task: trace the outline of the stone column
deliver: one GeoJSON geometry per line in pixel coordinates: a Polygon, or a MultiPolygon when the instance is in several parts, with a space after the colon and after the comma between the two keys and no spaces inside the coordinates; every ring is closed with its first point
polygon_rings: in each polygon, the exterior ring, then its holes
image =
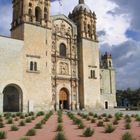
{"type": "Polygon", "coordinates": [[[0,113],[4,112],[3,111],[3,93],[0,93],[0,113]]]}

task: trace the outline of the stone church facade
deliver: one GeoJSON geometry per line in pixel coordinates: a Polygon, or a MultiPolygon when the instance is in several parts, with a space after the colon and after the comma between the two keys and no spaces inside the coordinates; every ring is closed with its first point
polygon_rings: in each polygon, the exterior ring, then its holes
{"type": "Polygon", "coordinates": [[[16,112],[21,111],[25,112],[30,111],[48,110],[55,109],[70,109],[75,110],[77,109],[112,108],[116,106],[115,71],[112,64],[112,59],[111,55],[107,53],[102,56],[100,61],[99,50],[99,44],[96,32],[96,14],[90,10],[83,0],[79,0],[79,3],[69,15],[69,17],[62,15],[50,16],[50,0],[13,0],[13,18],[11,26],[11,38],[0,36],[0,108],[0,112],[16,112]]]}

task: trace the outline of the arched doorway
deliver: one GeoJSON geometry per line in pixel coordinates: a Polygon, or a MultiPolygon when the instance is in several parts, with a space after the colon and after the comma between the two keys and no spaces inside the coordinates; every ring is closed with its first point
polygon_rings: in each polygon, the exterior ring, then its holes
{"type": "Polygon", "coordinates": [[[6,86],[3,91],[3,112],[22,112],[22,91],[20,87],[16,85],[12,84],[7,86],[6,86]]]}
{"type": "Polygon", "coordinates": [[[67,89],[66,88],[62,88],[60,91],[59,96],[59,109],[69,109],[69,93],[67,89]]]}

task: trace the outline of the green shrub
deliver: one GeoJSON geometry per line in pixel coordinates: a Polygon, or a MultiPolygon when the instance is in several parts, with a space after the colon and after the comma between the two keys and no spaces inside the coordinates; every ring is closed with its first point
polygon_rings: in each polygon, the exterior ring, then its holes
{"type": "Polygon", "coordinates": [[[42,119],[40,122],[41,124],[45,124],[46,123],[46,119],[42,119]]]}
{"type": "Polygon", "coordinates": [[[95,118],[99,117],[98,116],[96,113],[92,116],[95,118]]]}
{"type": "Polygon", "coordinates": [[[34,114],[34,112],[29,112],[29,114],[28,112],[29,116],[33,116],[34,114]]]}
{"type": "Polygon", "coordinates": [[[114,125],[118,125],[118,120],[116,118],[113,122],[114,125]]]}
{"type": "Polygon", "coordinates": [[[26,136],[32,136],[36,135],[36,130],[34,129],[29,129],[27,133],[26,132],[26,136]]]}
{"type": "Polygon", "coordinates": [[[15,116],[14,121],[18,121],[20,119],[16,117],[15,116]]]}
{"type": "Polygon", "coordinates": [[[33,116],[32,115],[31,120],[35,120],[35,117],[33,116]]]}
{"type": "Polygon", "coordinates": [[[20,119],[24,119],[25,117],[24,113],[23,115],[22,113],[20,116],[20,119]]]}
{"type": "Polygon", "coordinates": [[[80,129],[83,129],[85,127],[83,123],[82,122],[78,124],[78,128],[80,129]]]}
{"type": "Polygon", "coordinates": [[[59,122],[57,123],[62,123],[62,118],[60,117],[58,117],[57,121],[59,122]]]}
{"type": "Polygon", "coordinates": [[[16,125],[12,125],[11,127],[11,131],[17,131],[19,129],[16,125]]]}
{"type": "Polygon", "coordinates": [[[133,115],[132,113],[131,117],[135,117],[134,113],[133,115]]]}
{"type": "Polygon", "coordinates": [[[25,116],[26,117],[28,117],[30,115],[26,113],[25,116]]]}
{"type": "Polygon", "coordinates": [[[125,122],[130,123],[132,121],[130,117],[126,117],[125,120],[125,122]]]}
{"type": "Polygon", "coordinates": [[[7,120],[8,119],[13,116],[12,115],[12,114],[8,112],[9,113],[5,113],[4,116],[7,120]]]}
{"type": "Polygon", "coordinates": [[[93,116],[94,114],[91,112],[89,112],[89,116],[93,116]]]}
{"type": "Polygon", "coordinates": [[[57,114],[60,118],[62,115],[62,111],[60,109],[58,112],[57,110],[57,114]]]}
{"type": "Polygon", "coordinates": [[[74,119],[73,120],[76,125],[77,125],[81,123],[82,121],[80,119],[76,118],[74,119]]]}
{"type": "Polygon", "coordinates": [[[76,114],[79,116],[83,115],[79,112],[76,114]]]}
{"type": "Polygon", "coordinates": [[[10,117],[7,121],[7,124],[12,124],[13,123],[13,119],[11,118],[10,117]]]}
{"type": "Polygon", "coordinates": [[[43,116],[45,113],[43,111],[39,111],[37,114],[37,116],[43,116]]]}
{"type": "Polygon", "coordinates": [[[0,122],[0,128],[3,128],[4,126],[3,122],[0,122]]]}
{"type": "Polygon", "coordinates": [[[98,119],[101,120],[102,118],[102,116],[98,116],[98,119]]]}
{"type": "Polygon", "coordinates": [[[121,114],[119,113],[115,113],[115,118],[116,120],[120,120],[121,118],[121,114]]]}
{"type": "Polygon", "coordinates": [[[27,117],[25,121],[27,122],[25,123],[30,123],[32,121],[30,117],[29,117],[28,118],[27,117]]]}
{"type": "Polygon", "coordinates": [[[31,140],[27,137],[23,137],[21,138],[19,139],[21,140],[31,140]]]}
{"type": "Polygon", "coordinates": [[[16,114],[12,114],[12,118],[15,118],[16,116],[16,114]]]}
{"type": "Polygon", "coordinates": [[[6,132],[4,131],[0,131],[0,139],[5,139],[6,137],[6,132]]]}
{"type": "Polygon", "coordinates": [[[85,119],[87,119],[88,115],[87,114],[83,114],[82,118],[83,117],[85,119]]]}
{"type": "Polygon", "coordinates": [[[107,124],[105,127],[105,133],[112,133],[115,129],[115,127],[111,124],[107,124]]]}
{"type": "Polygon", "coordinates": [[[18,117],[22,115],[22,112],[18,112],[17,111],[16,116],[18,116],[18,117]]]}
{"type": "Polygon", "coordinates": [[[96,121],[93,117],[91,120],[91,123],[95,123],[96,121]]]}
{"type": "Polygon", "coordinates": [[[94,130],[89,127],[85,129],[83,133],[83,134],[85,137],[89,137],[93,135],[94,134],[94,130]]]}
{"type": "Polygon", "coordinates": [[[100,127],[104,126],[104,125],[103,121],[98,121],[97,126],[100,127]]]}
{"type": "Polygon", "coordinates": [[[42,123],[37,123],[34,128],[37,129],[41,129],[42,127],[42,123]]]}
{"type": "Polygon", "coordinates": [[[109,122],[110,121],[107,116],[104,120],[104,122],[109,122]]]}
{"type": "Polygon", "coordinates": [[[114,117],[110,114],[109,113],[108,118],[112,118],[114,117]]]}
{"type": "Polygon", "coordinates": [[[0,122],[3,122],[3,120],[4,119],[0,118],[0,122]]]}
{"type": "Polygon", "coordinates": [[[125,129],[131,129],[131,127],[130,123],[126,123],[125,125],[125,129]]]}
{"type": "Polygon", "coordinates": [[[121,140],[135,140],[132,135],[128,132],[124,133],[121,140]]]}
{"type": "Polygon", "coordinates": [[[86,120],[89,121],[90,119],[90,117],[87,117],[86,120]]]}
{"type": "Polygon", "coordinates": [[[64,134],[65,133],[59,132],[58,132],[55,137],[54,140],[67,140],[64,134]]]}
{"type": "Polygon", "coordinates": [[[136,121],[140,121],[140,116],[136,116],[136,121]]]}
{"type": "Polygon", "coordinates": [[[25,121],[21,120],[19,123],[19,126],[25,126],[25,121]]]}
{"type": "Polygon", "coordinates": [[[105,117],[107,117],[107,115],[108,114],[104,113],[100,116],[105,117]]]}
{"type": "Polygon", "coordinates": [[[63,131],[63,127],[62,124],[58,124],[56,130],[57,131],[63,131]]]}
{"type": "Polygon", "coordinates": [[[130,118],[130,116],[128,114],[124,116],[125,119],[130,118]]]}

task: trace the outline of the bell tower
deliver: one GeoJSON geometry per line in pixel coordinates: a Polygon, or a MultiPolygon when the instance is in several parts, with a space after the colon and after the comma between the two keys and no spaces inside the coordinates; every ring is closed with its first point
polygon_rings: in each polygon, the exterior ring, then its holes
{"type": "Polygon", "coordinates": [[[69,14],[69,18],[73,20],[77,25],[78,29],[78,37],[80,37],[93,40],[96,41],[97,41],[96,28],[96,17],[95,13],[91,11],[87,5],[85,4],[84,0],[79,0],[79,4],[76,6],[72,12],[72,13],[69,14]]]}
{"type": "Polygon", "coordinates": [[[113,68],[112,59],[112,55],[107,53],[107,52],[103,55],[102,55],[101,59],[102,63],[101,61],[102,65],[102,67],[106,69],[113,68]]]}
{"type": "MultiPolygon", "coordinates": [[[[50,0],[14,0],[12,1],[13,5],[13,17],[11,27],[11,34],[13,38],[17,38],[15,34],[16,34],[15,29],[16,31],[18,27],[24,23],[30,24],[47,28],[50,26],[50,0]]],[[[18,34],[20,33],[18,30],[18,34]]]]}
{"type": "Polygon", "coordinates": [[[69,15],[69,17],[77,26],[78,37],[77,35],[78,52],[79,64],[78,63],[79,77],[79,96],[80,108],[87,108],[85,109],[98,108],[100,105],[100,85],[99,66],[99,53],[98,42],[96,32],[96,16],[94,12],[92,12],[86,4],[84,0],[79,0],[79,3],[69,15]]]}

